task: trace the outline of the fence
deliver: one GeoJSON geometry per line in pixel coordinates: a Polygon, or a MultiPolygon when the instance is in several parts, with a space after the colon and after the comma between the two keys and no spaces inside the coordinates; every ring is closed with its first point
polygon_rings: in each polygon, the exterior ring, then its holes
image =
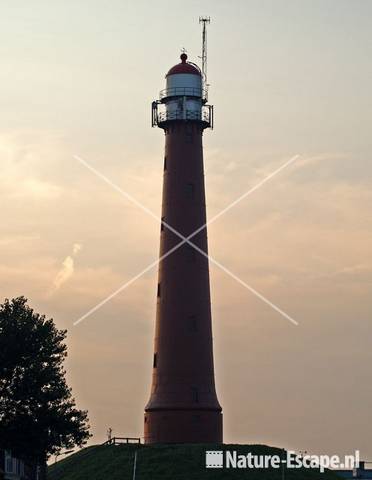
{"type": "Polygon", "coordinates": [[[130,444],[139,444],[141,443],[141,439],[136,437],[114,437],[110,439],[103,443],[103,445],[111,445],[130,444]]]}

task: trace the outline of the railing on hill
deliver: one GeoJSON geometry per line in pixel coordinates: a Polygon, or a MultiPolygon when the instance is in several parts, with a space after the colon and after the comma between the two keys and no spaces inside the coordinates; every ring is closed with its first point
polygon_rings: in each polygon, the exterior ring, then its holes
{"type": "Polygon", "coordinates": [[[141,443],[141,439],[136,437],[114,437],[101,444],[104,445],[111,445],[130,444],[139,444],[141,443]]]}

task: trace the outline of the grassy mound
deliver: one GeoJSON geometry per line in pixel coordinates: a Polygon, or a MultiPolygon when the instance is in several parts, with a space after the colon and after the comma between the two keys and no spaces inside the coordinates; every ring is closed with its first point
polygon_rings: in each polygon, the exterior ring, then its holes
{"type": "Polygon", "coordinates": [[[229,479],[250,480],[260,479],[269,480],[313,480],[317,479],[328,480],[341,478],[332,472],[319,473],[319,471],[305,469],[299,470],[289,469],[284,471],[284,477],[281,469],[266,470],[232,469],[205,469],[205,450],[235,450],[240,454],[246,455],[249,451],[256,455],[281,455],[282,450],[261,445],[158,445],[154,446],[134,445],[101,445],[86,448],[75,454],[50,466],[48,472],[48,480],[133,480],[133,463],[135,451],[137,450],[137,465],[136,480],[225,480],[229,479]]]}

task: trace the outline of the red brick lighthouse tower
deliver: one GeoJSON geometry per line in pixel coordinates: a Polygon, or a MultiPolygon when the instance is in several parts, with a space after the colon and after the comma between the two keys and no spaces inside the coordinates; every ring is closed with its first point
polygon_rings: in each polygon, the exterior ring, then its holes
{"type": "MultiPolygon", "coordinates": [[[[145,408],[144,423],[145,443],[195,443],[222,442],[222,410],[216,395],[214,375],[209,275],[208,258],[185,243],[160,262],[158,275],[157,306],[151,396],[145,408]]],[[[187,61],[187,54],[181,54],[181,62],[170,69],[166,76],[166,89],[160,92],[160,100],[153,103],[153,124],[165,131],[165,147],[162,210],[162,219],[166,224],[161,226],[160,256],[164,255],[183,240],[166,227],[168,224],[186,238],[206,223],[206,217],[202,138],[204,129],[213,127],[213,109],[207,102],[202,72],[195,64],[187,61]]],[[[205,227],[190,240],[204,252],[208,253],[207,232],[205,227]]]]}

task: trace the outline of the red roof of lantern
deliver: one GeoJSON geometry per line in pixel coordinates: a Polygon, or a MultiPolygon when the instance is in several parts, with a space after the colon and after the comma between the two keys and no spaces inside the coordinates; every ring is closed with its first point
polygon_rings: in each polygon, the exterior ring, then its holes
{"type": "Polygon", "coordinates": [[[182,53],[180,57],[181,61],[182,62],[172,67],[168,72],[166,76],[176,74],[193,74],[201,76],[201,73],[197,66],[194,65],[190,63],[186,62],[188,56],[184,53],[182,53]]]}

